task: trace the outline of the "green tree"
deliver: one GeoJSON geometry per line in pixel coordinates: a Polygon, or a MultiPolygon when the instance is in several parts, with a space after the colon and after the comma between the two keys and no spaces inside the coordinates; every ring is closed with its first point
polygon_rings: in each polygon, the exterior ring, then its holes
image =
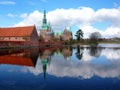
{"type": "Polygon", "coordinates": [[[79,41],[80,40],[83,38],[83,34],[84,34],[82,30],[80,29],[76,32],[76,36],[75,34],[77,40],[79,41]]]}

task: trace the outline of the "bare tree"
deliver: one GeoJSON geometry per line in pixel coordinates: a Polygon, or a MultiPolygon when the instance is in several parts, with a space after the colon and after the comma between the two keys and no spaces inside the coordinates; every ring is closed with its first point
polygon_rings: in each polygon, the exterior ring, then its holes
{"type": "Polygon", "coordinates": [[[101,38],[101,34],[98,32],[93,32],[92,34],[91,32],[89,43],[92,44],[98,44],[98,40],[101,38]]]}

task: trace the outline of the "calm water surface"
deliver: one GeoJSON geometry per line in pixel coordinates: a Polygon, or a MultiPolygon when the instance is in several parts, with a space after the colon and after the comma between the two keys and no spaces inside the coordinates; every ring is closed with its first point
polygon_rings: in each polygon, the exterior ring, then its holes
{"type": "Polygon", "coordinates": [[[1,49],[0,52],[0,90],[120,90],[120,45],[118,45],[102,44],[97,47],[84,46],[76,47],[67,47],[37,48],[33,48],[21,50],[5,50],[1,49]]]}

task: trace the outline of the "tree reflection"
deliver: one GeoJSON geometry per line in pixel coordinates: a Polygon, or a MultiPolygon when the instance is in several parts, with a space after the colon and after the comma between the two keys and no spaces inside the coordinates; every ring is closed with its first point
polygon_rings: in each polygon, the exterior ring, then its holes
{"type": "Polygon", "coordinates": [[[92,56],[99,57],[101,55],[102,47],[94,46],[90,46],[90,55],[92,56]]]}
{"type": "Polygon", "coordinates": [[[80,60],[82,59],[83,55],[83,50],[84,48],[79,46],[78,44],[77,47],[77,52],[75,53],[77,58],[80,60]]]}

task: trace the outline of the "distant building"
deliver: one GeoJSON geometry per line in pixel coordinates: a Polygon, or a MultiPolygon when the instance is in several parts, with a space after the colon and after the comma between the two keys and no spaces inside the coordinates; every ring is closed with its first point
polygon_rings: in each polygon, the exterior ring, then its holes
{"type": "Polygon", "coordinates": [[[46,17],[46,11],[44,9],[44,14],[42,24],[40,31],[40,37],[42,37],[43,38],[45,42],[51,41],[54,37],[54,33],[51,29],[51,27],[50,22],[48,25],[46,17]]]}
{"type": "Polygon", "coordinates": [[[65,41],[70,41],[68,40],[72,39],[72,32],[66,29],[65,29],[61,35],[62,39],[65,41]]]}
{"type": "Polygon", "coordinates": [[[54,39],[55,38],[56,40],[60,40],[61,38],[61,33],[60,32],[58,33],[59,32],[55,33],[54,39]]]}
{"type": "Polygon", "coordinates": [[[38,46],[39,44],[39,37],[37,33],[36,28],[35,26],[27,26],[23,27],[16,27],[4,28],[0,28],[0,46],[6,45],[13,46],[17,44],[18,45],[23,45],[38,46]]]}
{"type": "Polygon", "coordinates": [[[58,40],[70,41],[71,38],[72,40],[72,32],[70,30],[66,29],[61,33],[60,32],[55,34],[55,38],[58,40]]]}

